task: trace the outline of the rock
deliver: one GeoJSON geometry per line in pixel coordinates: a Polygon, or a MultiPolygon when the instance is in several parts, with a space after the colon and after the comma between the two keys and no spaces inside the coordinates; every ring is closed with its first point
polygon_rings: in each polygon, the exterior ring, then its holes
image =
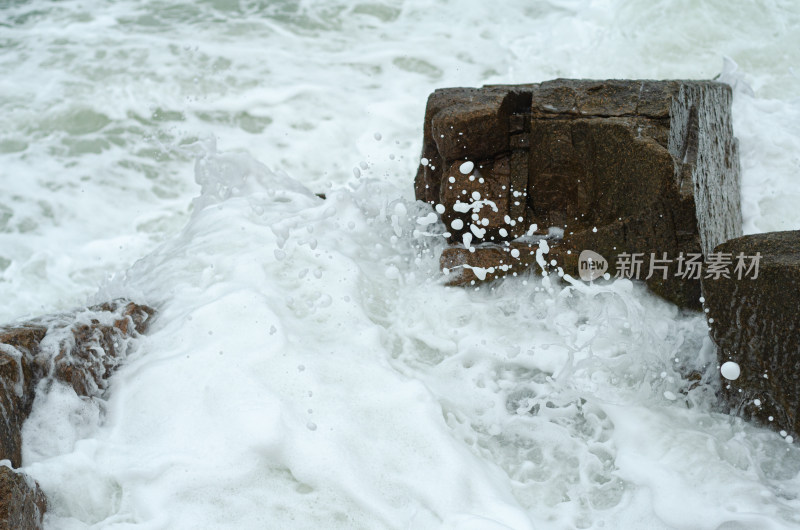
{"type": "MultiPolygon", "coordinates": [[[[445,221],[448,226],[453,219],[466,217],[451,209],[457,199],[462,198],[469,203],[474,192],[500,203],[500,222],[506,214],[525,213],[524,201],[514,201],[513,192],[524,193],[527,185],[527,172],[520,171],[520,165],[526,162],[519,157],[513,158],[512,151],[520,155],[526,151],[525,146],[518,146],[519,140],[524,140],[525,114],[529,112],[530,98],[528,94],[503,88],[489,87],[483,89],[461,88],[437,90],[429,97],[424,125],[423,156],[429,163],[420,166],[415,183],[416,198],[431,203],[441,203],[447,206],[445,221]],[[469,181],[469,176],[461,173],[459,168],[465,160],[472,160],[485,181],[480,183],[479,177],[469,181]],[[459,182],[450,182],[451,177],[459,182]]],[[[459,234],[467,230],[454,230],[453,242],[460,240],[459,234]]],[[[493,226],[496,231],[503,226],[493,226]]]]}
{"type": "Polygon", "coordinates": [[[37,362],[51,377],[71,385],[79,396],[96,396],[106,389],[107,380],[113,371],[125,359],[129,340],[145,331],[154,310],[150,307],[129,303],[108,303],[90,308],[87,312],[76,315],[74,321],[63,327],[50,328],[50,333],[59,333],[63,335],[58,342],[58,350],[54,357],[51,355],[39,356],[37,362]]]}
{"type": "Polygon", "coordinates": [[[726,408],[732,413],[779,431],[783,430],[797,440],[800,432],[800,291],[800,231],[786,231],[744,236],[724,243],[715,249],[716,257],[729,263],[727,276],[720,274],[718,278],[703,278],[703,289],[711,336],[717,347],[717,354],[722,373],[722,397],[726,408]],[[736,269],[741,260],[744,268],[736,269]]]}
{"type": "MultiPolygon", "coordinates": [[[[107,378],[125,357],[130,339],[145,331],[149,317],[155,312],[150,307],[118,300],[81,311],[72,315],[58,315],[45,317],[26,323],[0,328],[0,415],[0,460],[8,460],[14,468],[21,465],[21,431],[23,423],[30,413],[36,390],[40,383],[57,380],[71,385],[78,394],[84,396],[97,396],[105,389],[107,378]]],[[[0,464],[0,529],[37,529],[42,527],[42,518],[46,508],[46,499],[33,479],[0,464]]]]}
{"type": "MultiPolygon", "coordinates": [[[[657,266],[647,283],[653,291],[682,306],[699,308],[700,279],[686,279],[677,272],[677,258],[691,254],[708,255],[716,245],[741,234],[738,149],[730,121],[731,91],[727,85],[709,81],[617,81],[557,80],[539,84],[438,90],[429,97],[425,120],[422,160],[415,182],[416,198],[446,207],[442,219],[450,233],[443,266],[459,256],[472,266],[487,263],[495,245],[504,246],[527,233],[531,225],[563,228],[564,238],[549,243],[565,272],[577,277],[578,256],[582,250],[595,250],[609,261],[609,274],[618,274],[617,259],[621,253],[642,253],[642,280],[650,271],[651,259],[667,258],[673,266],[663,274],[657,266]],[[473,162],[474,170],[464,172],[464,161],[473,162]],[[470,256],[454,249],[475,247],[470,256]],[[489,244],[488,250],[477,252],[478,247],[489,244]]],[[[451,284],[472,281],[471,273],[452,276],[451,284]]]]}
{"type": "Polygon", "coordinates": [[[23,474],[14,471],[6,466],[0,465],[0,530],[32,530],[41,529],[43,516],[46,509],[46,498],[36,482],[23,474]]]}
{"type": "Polygon", "coordinates": [[[21,466],[21,427],[30,412],[37,384],[43,380],[58,380],[71,385],[80,396],[96,396],[105,389],[107,378],[125,356],[129,340],[145,330],[149,316],[153,314],[153,309],[123,301],[116,301],[87,309],[72,315],[55,315],[0,329],[0,411],[3,417],[0,423],[0,460],[9,459],[14,467],[21,466]]]}
{"type": "Polygon", "coordinates": [[[34,356],[38,350],[38,345],[47,332],[46,326],[26,324],[10,329],[0,329],[0,412],[2,416],[0,423],[0,460],[9,459],[14,467],[21,466],[21,430],[23,422],[29,415],[33,402],[36,383],[40,376],[34,372],[34,356]]]}

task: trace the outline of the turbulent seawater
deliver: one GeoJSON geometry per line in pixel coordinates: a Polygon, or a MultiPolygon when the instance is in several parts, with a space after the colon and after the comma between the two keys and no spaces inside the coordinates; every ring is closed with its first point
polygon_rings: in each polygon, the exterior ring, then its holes
{"type": "Polygon", "coordinates": [[[627,281],[592,287],[528,275],[479,290],[446,289],[437,262],[442,240],[416,222],[431,210],[413,199],[412,180],[418,163],[426,96],[437,87],[532,82],[555,78],[720,78],[735,87],[734,125],[741,147],[745,233],[800,228],[800,7],[794,0],[728,1],[484,1],[180,0],[1,0],[0,8],[0,321],[9,322],[123,295],[158,308],[158,316],[102,399],[82,400],[64,386],[39,395],[24,430],[24,470],[38,480],[50,499],[47,529],[347,528],[462,529],[787,529],[800,527],[800,450],[779,436],[715,412],[713,391],[718,375],[704,317],[680,311],[627,281]],[[705,374],[700,386],[680,376],[693,369],[705,374]]]}

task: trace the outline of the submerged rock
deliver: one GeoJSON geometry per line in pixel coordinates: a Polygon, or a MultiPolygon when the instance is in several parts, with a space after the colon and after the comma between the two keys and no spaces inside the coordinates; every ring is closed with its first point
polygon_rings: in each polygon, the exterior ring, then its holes
{"type": "Polygon", "coordinates": [[[9,459],[14,467],[21,465],[21,427],[30,412],[36,387],[42,380],[57,380],[71,385],[79,396],[96,396],[106,388],[106,379],[125,357],[129,340],[146,329],[148,319],[154,312],[151,308],[124,301],[115,301],[87,309],[72,315],[54,315],[7,327],[0,327],[0,411],[3,416],[0,426],[0,460],[9,459]]]}
{"type": "Polygon", "coordinates": [[[711,336],[716,345],[722,380],[722,398],[730,412],[798,439],[800,432],[800,299],[800,230],[750,235],[731,240],[717,247],[714,252],[733,262],[729,275],[703,279],[703,291],[711,336]]]}
{"type": "MultiPolygon", "coordinates": [[[[106,388],[107,379],[126,356],[129,340],[145,330],[153,310],[146,306],[119,300],[90,308],[72,315],[55,315],[8,327],[0,327],[0,449],[0,460],[8,460],[14,468],[21,466],[21,431],[23,423],[30,413],[37,386],[56,380],[68,384],[81,396],[97,396],[106,388]]],[[[36,483],[27,477],[5,466],[0,466],[0,529],[40,528],[46,502],[36,483]]]]}
{"type": "Polygon", "coordinates": [[[0,465],[0,530],[36,530],[42,528],[42,520],[47,505],[45,496],[35,481],[23,474],[14,471],[8,467],[0,465]]]}
{"type": "Polygon", "coordinates": [[[608,259],[610,274],[631,277],[633,271],[618,267],[619,255],[636,255],[641,277],[657,293],[682,306],[699,308],[700,278],[681,273],[678,260],[694,254],[702,261],[718,244],[741,234],[738,147],[731,128],[731,87],[711,81],[597,81],[560,79],[539,84],[438,90],[429,97],[425,118],[422,160],[415,182],[416,198],[445,208],[442,216],[452,246],[442,258],[443,267],[461,260],[462,264],[451,270],[450,284],[469,283],[477,278],[468,267],[495,268],[495,275],[527,267],[532,260],[516,259],[491,264],[486,260],[501,247],[510,247],[515,240],[542,233],[553,226],[563,232],[563,239],[551,238],[552,257],[569,275],[578,276],[578,256],[582,250],[593,250],[608,259]],[[478,250],[488,244],[494,250],[478,250]]]}
{"type": "Polygon", "coordinates": [[[21,434],[22,424],[29,415],[33,402],[36,383],[41,377],[34,365],[34,357],[38,349],[38,345],[46,334],[47,328],[41,325],[25,324],[9,329],[0,329],[0,412],[2,416],[0,423],[0,460],[8,459],[15,468],[21,466],[21,434]]]}

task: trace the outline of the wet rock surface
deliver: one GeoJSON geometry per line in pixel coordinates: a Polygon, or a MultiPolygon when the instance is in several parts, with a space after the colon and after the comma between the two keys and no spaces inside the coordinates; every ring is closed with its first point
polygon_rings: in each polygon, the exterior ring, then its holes
{"type": "Polygon", "coordinates": [[[75,314],[50,316],[0,329],[0,403],[3,413],[3,420],[0,424],[0,459],[9,459],[14,467],[21,465],[21,445],[20,432],[22,424],[30,412],[36,387],[41,382],[57,380],[71,385],[79,396],[95,396],[105,390],[107,377],[125,358],[129,339],[145,330],[148,319],[153,313],[152,308],[123,301],[117,301],[93,307],[75,314]]]}
{"type": "Polygon", "coordinates": [[[0,410],[3,416],[0,422],[0,459],[8,459],[15,468],[21,466],[21,430],[23,422],[29,415],[34,397],[34,391],[38,377],[34,373],[34,356],[38,349],[38,345],[46,334],[47,328],[39,325],[26,324],[12,329],[0,329],[0,401],[0,410]]]}
{"type": "MultiPolygon", "coordinates": [[[[539,84],[437,90],[429,98],[425,119],[422,161],[414,184],[417,198],[445,208],[442,216],[452,246],[441,259],[443,267],[462,261],[451,269],[450,284],[461,284],[479,280],[468,267],[492,268],[489,256],[497,254],[496,246],[510,248],[517,238],[546,233],[542,229],[556,227],[563,231],[563,238],[549,240],[553,255],[567,274],[578,276],[578,254],[583,250],[595,250],[609,261],[609,274],[617,274],[616,257],[624,253],[642,253],[642,280],[650,273],[651,257],[677,260],[680,255],[699,254],[706,256],[719,244],[741,234],[738,148],[730,122],[731,91],[727,85],[709,81],[596,81],[560,79],[539,84]]],[[[668,274],[654,274],[646,281],[653,291],[681,306],[699,308],[700,279],[682,277],[674,267],[668,274]]],[[[531,260],[505,259],[494,264],[497,274],[524,269],[531,260]]]]}
{"type": "Polygon", "coordinates": [[[730,412],[798,439],[800,431],[800,309],[800,231],[787,231],[744,236],[727,242],[717,247],[715,252],[731,258],[731,274],[714,279],[703,279],[703,289],[711,336],[717,347],[718,361],[722,369],[722,396],[725,406],[730,412]],[[741,254],[744,265],[737,272],[736,265],[741,254]],[[754,260],[748,258],[758,254],[756,278],[754,260]]]}
{"type": "MultiPolygon", "coordinates": [[[[0,328],[0,441],[0,460],[8,460],[15,469],[21,465],[21,428],[31,409],[37,389],[56,381],[68,384],[81,396],[98,396],[105,390],[108,377],[126,356],[130,340],[146,330],[149,318],[154,312],[151,308],[125,301],[115,301],[86,309],[75,314],[48,316],[32,321],[0,328]]],[[[0,466],[0,528],[39,528],[45,507],[44,496],[31,479],[5,466],[0,466]]]]}
{"type": "Polygon", "coordinates": [[[34,530],[42,528],[42,519],[47,506],[45,496],[35,481],[23,474],[12,470],[8,467],[0,465],[0,530],[34,530]]]}
{"type": "Polygon", "coordinates": [[[441,268],[446,275],[453,274],[457,278],[455,284],[465,284],[475,281],[487,281],[507,275],[516,275],[536,263],[536,252],[539,247],[535,244],[518,242],[507,245],[485,244],[474,247],[472,252],[463,246],[450,246],[444,250],[440,259],[441,268]]]}

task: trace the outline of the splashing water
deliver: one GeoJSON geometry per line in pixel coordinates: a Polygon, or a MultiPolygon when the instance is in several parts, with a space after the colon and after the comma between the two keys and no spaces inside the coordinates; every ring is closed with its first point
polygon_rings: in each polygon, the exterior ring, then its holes
{"type": "Polygon", "coordinates": [[[86,403],[63,389],[40,398],[25,429],[25,468],[42,483],[53,505],[49,520],[53,526],[124,523],[166,528],[287,526],[366,527],[488,527],[577,526],[715,527],[727,521],[759,520],[738,513],[765,513],[791,521],[797,484],[785,469],[800,466],[800,453],[775,438],[712,411],[716,367],[702,316],[683,314],[627,280],[603,287],[556,283],[548,277],[519,277],[474,292],[443,287],[436,269],[443,225],[422,233],[417,222],[432,211],[428,205],[398,198],[400,189],[369,179],[319,198],[285,174],[273,172],[246,155],[218,154],[212,149],[198,157],[195,172],[202,189],[188,227],[104,287],[101,296],[132,296],[156,302],[160,313],[138,352],[114,379],[108,400],[86,403]],[[770,470],[776,451],[787,452],[779,470],[770,470]],[[699,384],[680,375],[694,370],[705,374],[699,384]],[[729,504],[716,501],[722,485],[736,485],[725,494],[729,504]],[[62,433],[63,445],[52,442],[53,422],[62,433]]]}

